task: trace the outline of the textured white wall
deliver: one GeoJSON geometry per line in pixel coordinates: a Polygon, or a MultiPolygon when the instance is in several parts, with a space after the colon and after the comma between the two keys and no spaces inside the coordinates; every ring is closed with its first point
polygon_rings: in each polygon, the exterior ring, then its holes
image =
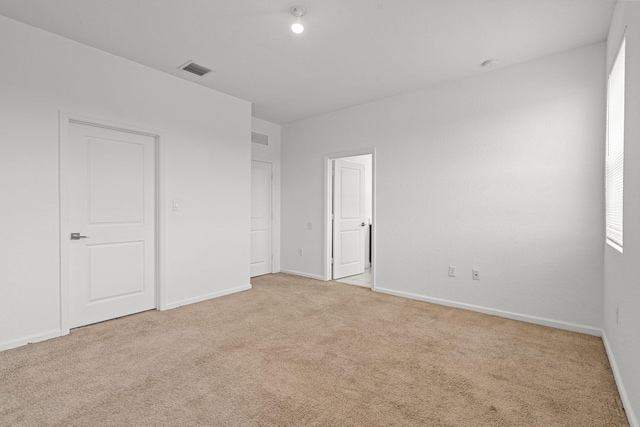
{"type": "Polygon", "coordinates": [[[623,33],[626,26],[626,75],[624,197],[624,253],[622,254],[605,244],[604,279],[604,326],[605,338],[613,355],[612,364],[617,374],[623,400],[632,426],[639,426],[640,408],[640,280],[640,221],[640,133],[640,2],[618,1],[614,14],[607,44],[607,73],[611,67],[623,33]],[[619,310],[619,320],[616,324],[616,305],[619,310]]]}
{"type": "Polygon", "coordinates": [[[603,214],[604,62],[605,46],[601,43],[517,66],[489,71],[482,75],[359,106],[283,126],[282,170],[282,269],[323,276],[323,227],[306,230],[306,223],[323,224],[324,154],[371,147],[376,147],[377,206],[375,216],[377,234],[376,287],[413,297],[438,299],[489,311],[598,334],[602,319],[603,263],[603,214]],[[447,265],[457,265],[458,277],[447,277],[447,265]],[[479,269],[481,281],[471,281],[471,269],[479,269]],[[295,251],[304,246],[306,255],[300,258],[295,251]]]}
{"type": "Polygon", "coordinates": [[[0,70],[0,179],[2,194],[0,232],[0,349],[54,336],[60,332],[60,295],[58,117],[60,111],[161,132],[164,163],[165,205],[161,207],[166,219],[163,240],[167,305],[174,306],[249,285],[250,142],[251,108],[249,103],[204,88],[0,16],[0,55],[5,65],[0,70]],[[182,211],[171,212],[171,199],[180,199],[182,211]]]}
{"type": "Polygon", "coordinates": [[[281,126],[277,124],[253,117],[252,120],[252,130],[269,135],[269,145],[265,146],[251,143],[251,152],[252,160],[266,161],[272,164],[273,179],[272,196],[273,224],[272,237],[273,235],[273,262],[272,269],[274,273],[280,272],[280,229],[281,207],[281,126]]]}

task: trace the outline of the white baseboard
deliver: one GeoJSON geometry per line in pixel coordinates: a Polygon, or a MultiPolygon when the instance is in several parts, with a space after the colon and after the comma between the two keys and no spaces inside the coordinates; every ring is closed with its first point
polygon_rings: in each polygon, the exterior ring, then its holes
{"type": "Polygon", "coordinates": [[[59,328],[54,330],[48,331],[43,333],[31,335],[14,340],[2,342],[0,344],[0,351],[3,351],[22,346],[29,344],[38,342],[65,335],[59,328]]]}
{"type": "Polygon", "coordinates": [[[540,317],[521,314],[469,304],[437,298],[429,297],[411,293],[399,291],[384,288],[374,287],[374,291],[407,298],[446,306],[464,309],[505,318],[522,321],[535,324],[596,336],[601,336],[603,331],[599,328],[549,319],[540,317]]]}
{"type": "Polygon", "coordinates": [[[626,392],[620,372],[614,355],[611,347],[608,341],[606,334],[603,329],[602,334],[602,338],[604,345],[613,373],[616,384],[630,425],[630,427],[640,427],[640,424],[634,413],[630,400],[626,392]]]}
{"type": "Polygon", "coordinates": [[[323,276],[306,273],[295,271],[283,269],[280,270],[281,274],[282,273],[299,276],[310,278],[318,280],[325,281],[324,280],[323,276]]]}
{"type": "Polygon", "coordinates": [[[184,299],[179,301],[168,303],[163,310],[166,310],[176,308],[182,306],[200,302],[211,299],[216,298],[235,293],[247,290],[252,289],[251,284],[245,285],[216,292],[207,294],[192,298],[184,299]]]}

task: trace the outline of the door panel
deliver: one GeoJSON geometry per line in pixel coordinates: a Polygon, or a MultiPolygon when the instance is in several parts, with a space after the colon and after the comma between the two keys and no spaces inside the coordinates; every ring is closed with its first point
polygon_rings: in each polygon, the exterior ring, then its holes
{"type": "Polygon", "coordinates": [[[352,230],[342,231],[340,235],[341,247],[339,264],[344,267],[359,262],[360,258],[360,250],[362,245],[360,245],[361,234],[359,229],[354,231],[352,230]]]}
{"type": "Polygon", "coordinates": [[[87,237],[69,242],[69,323],[72,328],[156,308],[155,250],[155,137],[73,122],[69,126],[69,192],[68,227],[70,231],[87,237]]]}
{"type": "Polygon", "coordinates": [[[92,138],[88,138],[89,147],[89,192],[90,196],[89,205],[90,224],[127,222],[134,223],[142,223],[144,214],[144,146],[125,142],[92,138]]]}
{"type": "Polygon", "coordinates": [[[130,242],[128,243],[120,243],[88,246],[89,264],[89,276],[90,288],[89,303],[110,298],[114,298],[144,292],[144,242],[130,242]]]}
{"type": "Polygon", "coordinates": [[[365,226],[366,222],[365,213],[365,179],[364,172],[366,166],[337,158],[334,162],[334,174],[333,207],[334,211],[333,232],[333,279],[364,273],[365,267],[365,226]]]}
{"type": "Polygon", "coordinates": [[[272,273],[272,208],[271,204],[272,196],[272,167],[270,163],[256,161],[252,161],[251,186],[251,256],[250,273],[251,277],[272,273]]]}
{"type": "Polygon", "coordinates": [[[360,187],[364,188],[364,177],[359,169],[353,169],[349,166],[341,165],[340,188],[340,202],[341,218],[344,220],[354,220],[359,221],[363,213],[363,206],[364,200],[360,191],[360,187]]]}

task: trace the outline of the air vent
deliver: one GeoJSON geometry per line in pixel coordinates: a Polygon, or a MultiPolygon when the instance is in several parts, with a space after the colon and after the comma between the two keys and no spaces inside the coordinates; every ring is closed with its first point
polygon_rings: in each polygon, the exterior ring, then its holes
{"type": "Polygon", "coordinates": [[[178,68],[191,73],[201,77],[208,73],[212,71],[212,70],[208,68],[198,64],[192,61],[189,61],[178,68]]]}
{"type": "Polygon", "coordinates": [[[251,142],[254,143],[266,146],[268,146],[268,135],[253,131],[251,133],[251,142]]]}

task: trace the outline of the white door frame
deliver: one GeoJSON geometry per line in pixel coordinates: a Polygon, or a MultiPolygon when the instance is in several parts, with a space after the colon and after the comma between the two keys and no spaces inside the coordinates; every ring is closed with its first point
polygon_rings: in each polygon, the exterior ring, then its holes
{"type": "Polygon", "coordinates": [[[116,123],[75,114],[59,111],[59,168],[60,246],[60,334],[65,335],[70,333],[69,316],[69,244],[68,207],[71,197],[69,190],[69,129],[71,122],[149,136],[155,139],[155,209],[156,215],[155,234],[156,306],[157,311],[167,309],[166,298],[166,290],[164,284],[164,252],[163,248],[164,222],[164,215],[162,211],[164,189],[163,180],[164,174],[162,158],[162,136],[160,132],[143,129],[126,124],[116,123]]]}
{"type": "Polygon", "coordinates": [[[331,264],[333,240],[332,225],[333,183],[333,170],[332,166],[333,160],[340,158],[372,154],[372,234],[371,238],[372,256],[372,263],[371,272],[373,281],[371,289],[375,291],[376,283],[376,260],[377,256],[376,243],[377,239],[376,202],[376,148],[363,148],[335,153],[325,154],[325,182],[324,189],[325,211],[324,215],[325,221],[324,254],[324,270],[323,279],[326,281],[332,280],[332,264],[331,264]]]}

